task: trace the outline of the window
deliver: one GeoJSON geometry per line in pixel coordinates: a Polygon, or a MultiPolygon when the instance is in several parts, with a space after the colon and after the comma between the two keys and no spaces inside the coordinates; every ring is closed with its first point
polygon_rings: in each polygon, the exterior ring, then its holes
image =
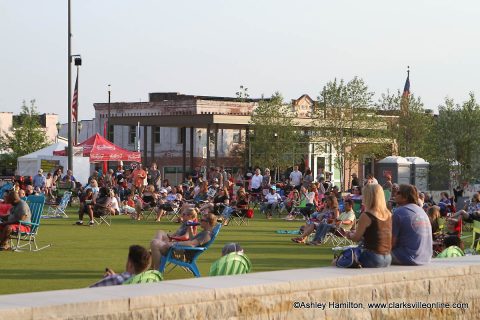
{"type": "Polygon", "coordinates": [[[160,142],[160,127],[154,127],[154,143],[159,144],[160,142]]]}
{"type": "Polygon", "coordinates": [[[178,135],[177,144],[183,144],[185,140],[185,133],[187,131],[183,129],[185,128],[178,128],[178,135]]]}
{"type": "Polygon", "coordinates": [[[133,144],[135,143],[136,131],[136,126],[129,126],[128,141],[129,144],[133,144]]]}
{"type": "Polygon", "coordinates": [[[235,132],[234,130],[232,141],[234,143],[241,143],[241,130],[236,130],[235,132]]]}

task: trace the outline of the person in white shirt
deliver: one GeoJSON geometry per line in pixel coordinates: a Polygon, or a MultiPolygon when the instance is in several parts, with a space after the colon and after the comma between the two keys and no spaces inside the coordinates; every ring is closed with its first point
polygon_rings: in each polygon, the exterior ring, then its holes
{"type": "Polygon", "coordinates": [[[266,202],[262,205],[261,211],[265,213],[266,214],[268,219],[272,219],[272,213],[275,208],[277,208],[282,199],[281,200],[281,196],[277,193],[276,192],[276,188],[277,187],[273,186],[270,189],[270,191],[265,197],[266,202]]]}
{"type": "Polygon", "coordinates": [[[294,166],[293,169],[293,170],[290,174],[289,179],[290,177],[290,183],[299,191],[302,184],[302,173],[298,170],[298,166],[294,166]]]}
{"type": "Polygon", "coordinates": [[[251,191],[254,193],[260,193],[261,191],[261,185],[263,178],[263,177],[261,174],[260,169],[256,168],[255,173],[252,177],[251,182],[251,191]]]}

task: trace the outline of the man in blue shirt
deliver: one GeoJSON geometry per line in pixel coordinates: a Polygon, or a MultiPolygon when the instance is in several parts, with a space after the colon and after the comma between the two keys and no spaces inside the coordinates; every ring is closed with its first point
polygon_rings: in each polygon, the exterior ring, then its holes
{"type": "Polygon", "coordinates": [[[33,187],[34,189],[39,188],[40,190],[44,190],[46,183],[46,178],[43,174],[43,170],[39,168],[38,173],[38,174],[34,176],[33,181],[33,187]]]}
{"type": "Polygon", "coordinates": [[[413,186],[404,184],[399,186],[399,190],[396,194],[395,199],[397,206],[392,217],[392,264],[403,265],[423,265],[430,262],[432,255],[432,229],[427,215],[422,208],[417,205],[418,199],[418,194],[417,189],[413,186]]]}

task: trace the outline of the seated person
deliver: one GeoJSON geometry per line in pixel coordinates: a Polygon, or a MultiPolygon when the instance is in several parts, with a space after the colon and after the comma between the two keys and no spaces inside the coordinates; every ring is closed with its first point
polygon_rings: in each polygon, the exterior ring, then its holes
{"type": "Polygon", "coordinates": [[[122,206],[121,211],[123,214],[130,214],[132,215],[132,219],[135,219],[136,217],[135,202],[134,202],[132,194],[129,194],[126,200],[122,202],[122,206]]]}
{"type": "Polygon", "coordinates": [[[181,194],[177,192],[175,187],[173,187],[170,192],[166,196],[164,190],[161,194],[161,200],[158,201],[157,210],[156,208],[157,213],[157,217],[156,221],[159,222],[161,218],[162,217],[168,213],[166,212],[171,212],[180,207],[183,205],[183,198],[181,194]]]}
{"type": "Polygon", "coordinates": [[[94,201],[93,212],[94,217],[98,218],[102,216],[114,214],[114,210],[112,207],[112,199],[110,195],[110,191],[109,189],[105,187],[100,187],[98,195],[94,201]]]}
{"type": "Polygon", "coordinates": [[[1,220],[0,227],[0,251],[9,250],[10,248],[8,243],[10,235],[14,232],[30,232],[30,226],[20,225],[18,223],[19,221],[30,222],[31,216],[30,208],[27,203],[23,200],[21,200],[17,192],[13,191],[9,191],[4,198],[6,201],[6,203],[13,206],[9,209],[9,215],[5,217],[1,220]]]}
{"type": "Polygon", "coordinates": [[[224,208],[229,205],[230,198],[228,194],[228,189],[225,187],[219,189],[213,200],[213,210],[214,214],[219,215],[222,211],[223,213],[224,208]]]}
{"type": "Polygon", "coordinates": [[[114,189],[110,189],[110,195],[112,204],[111,205],[112,211],[112,215],[119,215],[120,213],[119,199],[118,198],[116,193],[114,189]]]}
{"type": "Polygon", "coordinates": [[[93,217],[94,195],[93,191],[90,187],[89,189],[86,189],[84,193],[80,196],[80,204],[78,214],[79,212],[79,221],[76,222],[76,225],[83,225],[83,215],[87,213],[90,219],[89,225],[94,225],[93,217]]]}
{"type": "Polygon", "coordinates": [[[335,221],[339,215],[338,204],[337,200],[335,195],[328,195],[326,199],[326,205],[322,212],[313,214],[311,219],[308,220],[306,224],[303,228],[303,232],[299,237],[290,239],[294,242],[299,243],[304,243],[309,235],[323,222],[329,224],[335,221]]]}
{"type": "Polygon", "coordinates": [[[200,219],[200,225],[202,228],[204,230],[188,240],[184,241],[163,241],[160,239],[155,238],[151,243],[151,250],[153,259],[152,264],[152,268],[157,271],[161,262],[161,257],[167,254],[169,249],[176,246],[177,244],[183,246],[199,247],[204,245],[209,242],[212,236],[212,232],[217,222],[217,217],[211,213],[204,216],[200,219]]]}
{"type": "Polygon", "coordinates": [[[126,266],[126,271],[120,274],[116,274],[113,270],[106,268],[106,272],[103,279],[90,286],[90,288],[116,285],[129,284],[156,282],[163,280],[161,273],[156,270],[148,270],[151,263],[151,255],[146,248],[138,245],[130,245],[126,266]]]}
{"type": "Polygon", "coordinates": [[[290,191],[288,195],[284,201],[284,205],[282,209],[286,210],[288,213],[286,219],[292,217],[291,214],[291,212],[294,207],[295,206],[299,204],[300,197],[299,192],[297,189],[292,189],[294,190],[290,191]]]}
{"type": "Polygon", "coordinates": [[[335,231],[336,235],[345,236],[347,232],[351,231],[354,225],[355,221],[355,213],[353,210],[353,200],[348,199],[344,201],[345,205],[345,212],[341,213],[334,223],[330,224],[325,222],[320,224],[317,228],[313,241],[306,244],[311,245],[320,245],[325,237],[329,231],[335,231]]]}
{"type": "Polygon", "coordinates": [[[465,205],[464,209],[457,212],[452,215],[451,218],[455,218],[459,217],[460,220],[461,218],[464,222],[473,223],[474,220],[480,221],[480,194],[476,192],[473,196],[471,201],[465,205]]]}
{"type": "Polygon", "coordinates": [[[436,206],[432,206],[427,210],[427,214],[431,224],[432,230],[432,235],[434,242],[440,233],[441,233],[439,221],[440,217],[440,207],[436,206]]]}
{"type": "Polygon", "coordinates": [[[260,210],[265,213],[268,219],[272,219],[272,213],[275,208],[277,208],[281,201],[280,195],[276,192],[276,188],[277,187],[274,186],[270,187],[269,192],[265,197],[266,202],[261,204],[262,205],[260,210]]]}
{"type": "Polygon", "coordinates": [[[230,210],[225,209],[222,213],[224,220],[223,225],[228,225],[230,218],[232,214],[239,217],[245,217],[247,213],[249,203],[248,199],[248,195],[246,192],[244,187],[240,187],[238,191],[237,190],[236,201],[232,203],[232,207],[226,207],[232,209],[230,210]]]}
{"type": "Polygon", "coordinates": [[[464,245],[460,238],[457,236],[446,236],[443,242],[445,248],[441,253],[436,256],[436,258],[446,258],[463,256],[465,255],[463,249],[464,249],[464,245]]]}

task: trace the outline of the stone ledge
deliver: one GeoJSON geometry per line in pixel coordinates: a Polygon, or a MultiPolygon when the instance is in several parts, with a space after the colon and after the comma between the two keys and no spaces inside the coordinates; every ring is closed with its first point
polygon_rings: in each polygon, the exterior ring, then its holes
{"type": "Polygon", "coordinates": [[[0,296],[0,313],[4,319],[38,320],[49,319],[112,319],[161,319],[192,318],[202,319],[219,318],[297,318],[301,319],[338,318],[373,319],[379,317],[423,317],[447,319],[452,318],[473,318],[480,313],[480,267],[480,255],[458,258],[434,260],[430,265],[413,267],[395,266],[384,269],[341,269],[330,267],[255,273],[245,275],[164,281],[160,283],[87,289],[63,290],[0,296]],[[353,302],[366,304],[372,302],[469,302],[469,309],[367,309],[346,309],[328,308],[321,310],[315,308],[293,309],[293,301],[314,302],[353,302]]]}

